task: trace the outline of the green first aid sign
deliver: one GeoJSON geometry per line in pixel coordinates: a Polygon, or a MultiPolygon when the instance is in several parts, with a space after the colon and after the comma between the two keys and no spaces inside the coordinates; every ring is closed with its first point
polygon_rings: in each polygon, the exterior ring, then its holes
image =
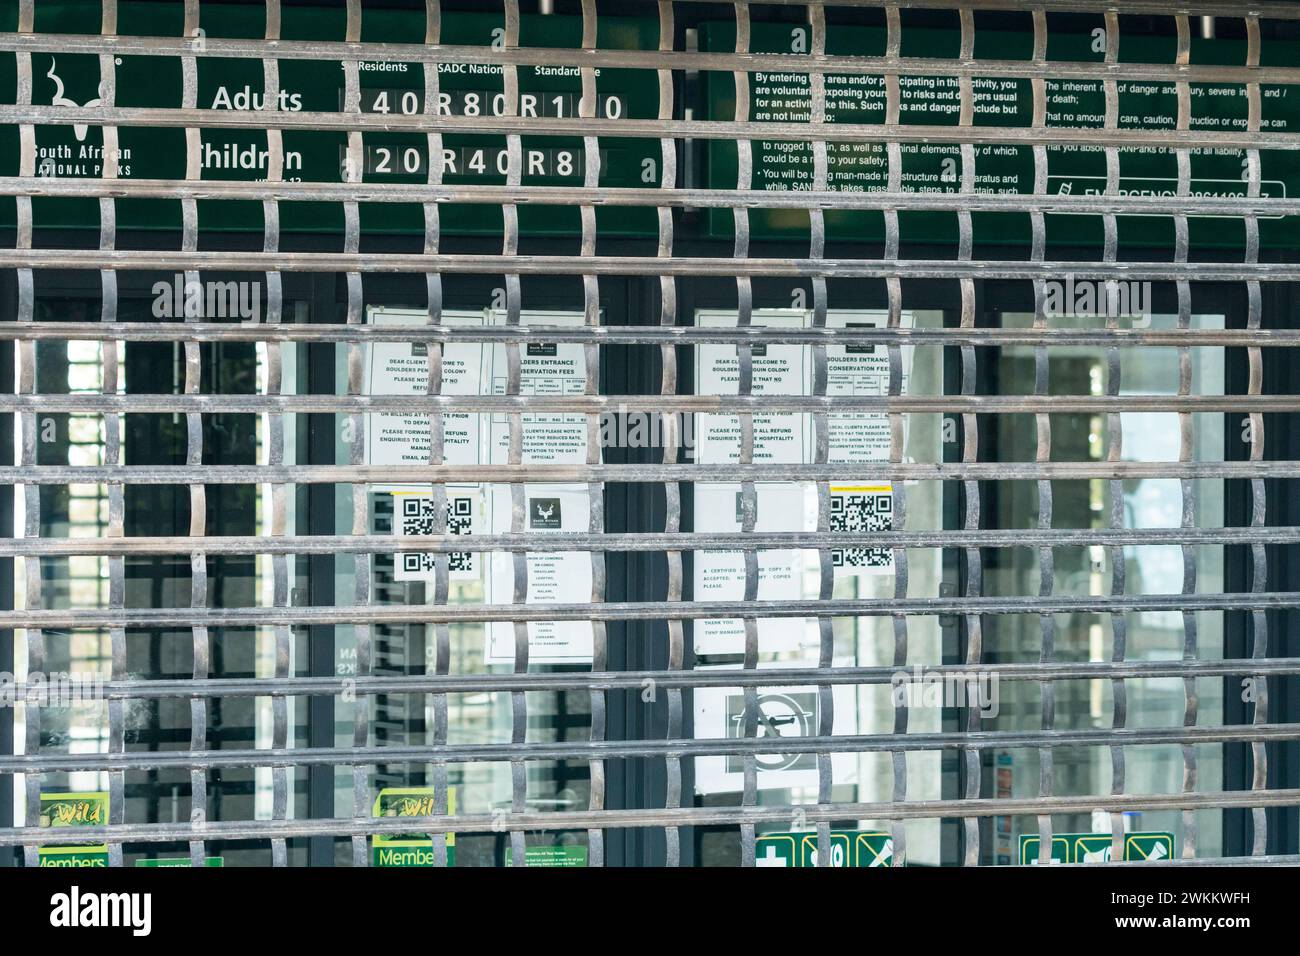
{"type": "MultiPolygon", "coordinates": [[[[892,865],[893,847],[892,837],[887,833],[849,830],[831,832],[830,867],[875,867],[892,865]]],[[[764,833],[756,838],[756,867],[817,867],[818,839],[815,832],[764,833]]]]}
{"type": "MultiPolygon", "coordinates": [[[[1052,840],[1051,864],[1109,862],[1112,852],[1112,838],[1110,834],[1089,833],[1085,834],[1054,834],[1052,840]]],[[[1123,844],[1125,861],[1156,860],[1173,858],[1174,836],[1168,832],[1125,833],[1123,844]]],[[[1038,863],[1040,841],[1037,835],[1022,834],[1019,839],[1021,865],[1034,865],[1038,863]]]]}
{"type": "MultiPolygon", "coordinates": [[[[109,794],[103,791],[42,793],[40,797],[40,826],[56,829],[108,825],[109,794]]],[[[108,867],[108,848],[106,844],[82,844],[78,845],[41,847],[38,851],[39,867],[108,867]]]]}
{"type": "MultiPolygon", "coordinates": [[[[434,865],[433,836],[425,834],[382,833],[372,836],[372,867],[425,867],[434,865]]],[[[372,808],[372,815],[376,817],[420,817],[437,815],[434,791],[431,787],[385,788],[379,792],[372,808]]],[[[454,865],[455,834],[447,833],[445,837],[447,852],[447,866],[454,865]]],[[[454,815],[456,807],[455,790],[449,787],[447,798],[447,814],[454,815]]]]}

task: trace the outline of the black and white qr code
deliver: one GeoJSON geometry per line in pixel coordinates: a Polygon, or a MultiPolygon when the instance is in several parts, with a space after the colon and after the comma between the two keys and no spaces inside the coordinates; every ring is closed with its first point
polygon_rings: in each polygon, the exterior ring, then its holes
{"type": "MultiPolygon", "coordinates": [[[[432,496],[410,496],[402,496],[401,521],[401,534],[409,536],[433,535],[437,533],[434,500],[432,496]]],[[[473,517],[473,498],[466,496],[453,496],[448,498],[446,533],[456,535],[467,535],[472,533],[473,517]]],[[[433,553],[408,552],[401,555],[403,571],[410,573],[426,573],[435,571],[436,567],[433,553]]],[[[472,552],[454,552],[449,554],[449,571],[473,574],[474,568],[472,552]]]]}
{"type": "MultiPolygon", "coordinates": [[[[881,492],[866,490],[859,492],[832,492],[830,499],[830,533],[859,533],[892,530],[893,500],[892,491],[881,492]]],[[[833,549],[831,553],[833,567],[849,569],[888,569],[892,567],[892,550],[888,548],[853,547],[833,549]]]]}

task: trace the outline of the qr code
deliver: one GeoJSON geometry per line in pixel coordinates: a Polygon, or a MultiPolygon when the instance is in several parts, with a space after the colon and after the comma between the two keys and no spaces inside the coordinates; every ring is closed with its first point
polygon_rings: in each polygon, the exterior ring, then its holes
{"type": "MultiPolygon", "coordinates": [[[[865,491],[833,492],[830,497],[830,533],[858,533],[892,530],[893,500],[892,491],[865,491]]],[[[832,549],[831,553],[833,567],[847,569],[874,569],[886,571],[892,568],[892,549],[886,548],[853,547],[832,549]]]]}
{"type": "MultiPolygon", "coordinates": [[[[401,523],[401,534],[408,536],[434,535],[438,533],[434,500],[432,496],[412,496],[402,496],[401,523]]],[[[455,535],[467,535],[473,532],[473,499],[468,496],[454,496],[448,498],[446,532],[455,535]]],[[[408,552],[401,555],[402,571],[413,574],[430,573],[436,571],[435,556],[431,553],[408,552]]],[[[473,574],[475,569],[473,552],[452,552],[449,556],[449,571],[456,573],[473,574]]]]}

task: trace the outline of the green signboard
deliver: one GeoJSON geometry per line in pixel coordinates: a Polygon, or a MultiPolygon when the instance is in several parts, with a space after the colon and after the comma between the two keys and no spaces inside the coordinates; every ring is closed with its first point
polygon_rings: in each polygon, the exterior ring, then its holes
{"type": "MultiPolygon", "coordinates": [[[[831,867],[892,867],[893,839],[888,833],[851,830],[831,830],[831,867]]],[[[760,867],[817,867],[818,838],[816,832],[779,832],[759,835],[756,840],[756,865],[760,867]]]]}
{"type": "MultiPolygon", "coordinates": [[[[1054,834],[1052,840],[1051,862],[1055,864],[1064,863],[1089,863],[1110,861],[1112,851],[1112,835],[1103,833],[1054,834]]],[[[1124,861],[1172,859],[1174,850],[1174,835],[1168,832],[1143,832],[1123,834],[1124,861]]],[[[1037,835],[1022,834],[1019,838],[1020,859],[1021,865],[1034,865],[1038,864],[1040,840],[1037,835]]]]}
{"type": "MultiPolygon", "coordinates": [[[[260,59],[197,57],[197,106],[210,110],[333,112],[343,107],[345,72],[340,61],[280,59],[278,90],[267,96],[260,59]]],[[[439,63],[439,97],[426,105],[424,68],[420,63],[369,61],[359,63],[360,110],[372,114],[438,114],[450,116],[507,115],[501,65],[439,63]]],[[[441,164],[444,184],[505,184],[508,162],[505,136],[445,134],[440,157],[431,155],[426,134],[373,132],[364,134],[362,183],[427,183],[431,161],[441,164]]],[[[135,126],[119,129],[118,175],[123,179],[185,179],[186,145],[184,129],[135,126]]],[[[92,126],[50,126],[36,127],[37,175],[65,178],[101,177],[104,161],[102,131],[92,126]]],[[[202,180],[266,180],[269,155],[265,131],[202,128],[200,162],[202,180]]],[[[116,106],[126,108],[179,108],[182,95],[182,65],[179,57],[122,56],[116,64],[116,106]]],[[[33,53],[33,103],[96,106],[101,93],[97,55],[33,53]]],[[[348,181],[346,132],[284,130],[282,176],[285,181],[336,183],[348,181]]],[[[515,114],[526,117],[577,116],[582,85],[578,68],[521,66],[515,114]]],[[[585,181],[582,137],[523,136],[520,181],[525,186],[575,186],[585,181]]],[[[658,112],[658,88],[654,71],[596,68],[597,116],[614,120],[655,118],[658,112]]],[[[659,140],[604,136],[599,141],[601,186],[657,188],[661,178],[659,140]]],[[[343,41],[347,32],[343,6],[287,6],[281,11],[283,39],[343,41]]],[[[206,39],[261,37],[265,30],[262,6],[203,3],[200,20],[206,39]]],[[[182,35],[181,5],[122,0],[117,25],[123,35],[182,35]]],[[[442,43],[490,47],[504,38],[501,12],[443,14],[442,43]]],[[[424,10],[366,9],[361,40],[406,42],[425,36],[424,10]]],[[[520,19],[520,46],[581,48],[582,18],[526,15],[520,19]]],[[[603,49],[655,49],[659,43],[655,20],[601,16],[596,43],[603,49]]],[[[225,200],[199,202],[200,229],[262,230],[262,203],[225,200]]],[[[416,204],[372,203],[360,206],[362,231],[424,233],[423,209],[416,204]]],[[[118,228],[180,228],[179,204],[170,200],[118,199],[118,228]]],[[[342,232],[343,212],[339,203],[281,202],[282,230],[342,232]]],[[[98,225],[96,200],[37,198],[32,207],[36,226],[98,225]]],[[[500,206],[444,204],[439,210],[443,233],[501,233],[500,206]]],[[[567,235],[581,232],[578,208],[525,206],[518,211],[521,234],[567,235]]],[[[36,8],[37,33],[86,33],[88,4],[74,0],[44,0],[36,8]]],[[[597,209],[597,227],[603,235],[654,235],[658,226],[654,209],[597,209]]],[[[0,127],[0,175],[17,175],[20,154],[18,128],[0,127]]],[[[0,102],[16,102],[16,53],[0,53],[0,102]]],[[[15,208],[11,197],[0,202],[0,220],[12,225],[15,208]]],[[[11,12],[0,14],[0,29],[15,30],[11,12]]]]}
{"type": "MultiPolygon", "coordinates": [[[[40,794],[40,823],[41,827],[74,829],[80,827],[108,825],[109,793],[101,791],[44,793],[40,794]]],[[[109,863],[108,847],[104,844],[82,844],[39,847],[38,858],[40,867],[107,867],[109,863]]]]}
{"type": "MultiPolygon", "coordinates": [[[[372,838],[372,867],[418,867],[435,866],[432,846],[434,837],[428,834],[376,833],[372,838]]],[[[387,788],[380,790],[371,809],[374,817],[417,817],[437,815],[434,791],[430,786],[407,788],[387,788]]],[[[445,834],[447,865],[454,866],[455,834],[445,834]]],[[[455,789],[448,788],[447,815],[454,815],[456,807],[455,789]]]]}
{"type": "MultiPolygon", "coordinates": [[[[588,866],[588,849],[585,845],[570,844],[525,846],[525,866],[530,867],[582,868],[588,866]]],[[[508,845],[505,850],[505,865],[510,866],[513,862],[512,850],[508,845]]]]}
{"type": "MultiPolygon", "coordinates": [[[[750,72],[750,121],[796,123],[811,119],[808,75],[796,72],[799,55],[808,53],[807,25],[754,23],[751,50],[792,55],[788,73],[750,72]]],[[[813,184],[813,152],[808,142],[754,139],[752,188],[758,191],[810,190],[813,184]]],[[[826,121],[838,125],[883,124],[887,94],[882,74],[829,74],[826,79],[826,121]]],[[[900,77],[900,122],[906,125],[958,126],[961,91],[956,77],[906,76],[900,77]]],[[[887,187],[888,159],[883,143],[828,143],[828,188],[839,192],[879,192],[887,187]]],[[[1001,144],[975,146],[975,190],[980,193],[1018,195],[1034,192],[1033,147],[1001,144]]],[[[1023,128],[1032,124],[1032,84],[1028,79],[974,77],[974,126],[1023,128]]],[[[959,192],[962,156],[958,145],[904,143],[901,148],[903,190],[930,193],[959,192]]],[[[1047,147],[1049,194],[1103,194],[1106,184],[1105,152],[1094,146],[1056,145],[1047,147]]],[[[1099,80],[1047,80],[1047,126],[1099,128],[1105,125],[1104,84],[1099,80]]],[[[1178,113],[1174,83],[1118,82],[1119,126],[1125,129],[1174,129],[1178,113]]],[[[1198,196],[1246,196],[1245,151],[1198,147],[1191,151],[1191,193],[1198,196]]],[[[1244,131],[1248,103],[1243,84],[1191,84],[1191,130],[1244,131]]],[[[1121,149],[1120,192],[1137,195],[1176,195],[1176,154],[1164,148],[1121,149]]],[[[1300,131],[1300,89],[1292,99],[1289,86],[1262,86],[1262,131],[1271,133],[1300,131]]],[[[907,212],[899,214],[902,241],[957,242],[957,217],[948,212],[907,212]]],[[[881,56],[885,51],[885,28],[837,25],[827,35],[828,55],[881,56]]],[[[1261,194],[1266,197],[1294,196],[1300,188],[1300,169],[1286,150],[1261,152],[1261,194]]],[[[828,238],[882,240],[884,235],[883,213],[876,211],[827,210],[825,218],[828,238]]],[[[754,238],[807,237],[809,224],[806,210],[753,209],[749,215],[754,238]]],[[[1024,213],[973,213],[975,242],[1029,242],[1029,221],[1024,213]]],[[[1104,47],[1094,31],[1065,32],[1050,31],[1049,59],[1103,63],[1104,47]]],[[[1001,30],[976,30],[976,58],[1027,59],[1032,51],[1032,34],[1001,30]]],[[[903,56],[958,57],[960,34],[956,30],[905,28],[903,56]]],[[[1119,221],[1119,241],[1132,244],[1173,244],[1171,217],[1124,216],[1119,221]]],[[[1048,216],[1048,241],[1059,243],[1101,243],[1101,216],[1048,216]]],[[[1193,245],[1242,245],[1245,231],[1240,219],[1193,217],[1188,224],[1193,245]]],[[[1175,38],[1125,35],[1120,46],[1124,62],[1173,63],[1175,38]]],[[[707,186],[737,188],[737,143],[717,139],[708,145],[707,186]]],[[[731,73],[705,73],[706,119],[729,120],[735,116],[735,82],[731,73]]],[[[1192,39],[1192,63],[1242,64],[1245,41],[1192,39]]],[[[700,29],[700,48],[720,52],[734,50],[735,23],[717,22],[700,29]]],[[[1279,218],[1259,223],[1262,243],[1292,245],[1294,224],[1279,218]]],[[[1273,42],[1264,46],[1264,62],[1294,62],[1300,44],[1273,42]]],[[[732,236],[735,222],[729,209],[710,210],[708,228],[713,235],[732,236]]]]}
{"type": "MultiPolygon", "coordinates": [[[[519,101],[505,103],[503,72],[497,64],[439,64],[439,101],[425,104],[424,67],[418,63],[367,61],[359,64],[360,110],[374,114],[477,116],[572,117],[578,112],[582,76],[576,67],[519,66],[519,101]]],[[[337,112],[343,104],[344,69],[339,61],[280,59],[278,89],[266,93],[260,60],[197,56],[198,107],[221,111],[337,112]]],[[[423,133],[369,132],[364,136],[360,178],[364,183],[424,183],[434,162],[448,184],[505,184],[505,137],[447,133],[436,157],[423,133]]],[[[751,121],[802,122],[810,117],[809,79],[794,66],[811,45],[807,25],[755,22],[751,50],[791,55],[789,71],[749,73],[751,121]]],[[[186,154],[184,129],[132,126],[119,128],[118,174],[121,179],[184,179],[186,154]]],[[[102,99],[97,55],[33,53],[33,103],[93,107],[102,99]]],[[[37,175],[99,178],[105,162],[101,130],[88,125],[36,127],[37,175]]],[[[200,129],[201,179],[265,180],[270,156],[262,130],[200,129]]],[[[182,68],[179,57],[123,56],[115,64],[117,107],[174,108],[181,106],[182,68]]],[[[281,177],[292,182],[347,182],[346,132],[285,130],[281,177]]],[[[521,139],[521,183],[530,186],[576,186],[585,182],[582,138],[528,135],[521,139]]],[[[662,180],[660,141],[650,138],[600,137],[600,186],[656,189],[662,180]]],[[[655,119],[659,111],[655,71],[601,68],[596,73],[595,115],[608,119],[655,119]]],[[[808,143],[753,138],[753,190],[806,190],[812,187],[812,150],[808,143]]],[[[883,123],[886,90],[881,74],[829,74],[827,78],[827,120],[842,125],[883,123]]],[[[900,121],[909,125],[957,125],[960,97],[955,77],[900,77],[900,121]]],[[[1031,82],[1025,78],[975,77],[975,126],[1026,127],[1032,122],[1031,82]]],[[[960,149],[957,145],[903,143],[901,176],[905,190],[954,193],[960,188],[960,149]]],[[[829,188],[849,193],[884,190],[889,165],[882,143],[829,144],[829,188]]],[[[1034,190],[1031,146],[977,145],[976,191],[1021,196],[1034,190]]],[[[1047,146],[1049,193],[1100,194],[1106,185],[1105,150],[1090,146],[1047,146]]],[[[1058,79],[1046,81],[1048,127],[1100,127],[1105,123],[1102,80],[1058,79]]],[[[1173,83],[1123,81],[1118,83],[1120,127],[1131,129],[1172,129],[1178,112],[1173,83]]],[[[1190,189],[1194,195],[1243,196],[1247,190],[1243,150],[1192,148],[1190,189]]],[[[1242,84],[1192,84],[1191,130],[1243,130],[1248,102],[1242,84]]],[[[1176,194],[1176,156],[1164,148],[1121,149],[1121,191],[1141,195],[1176,194]]],[[[281,34],[285,40],[344,40],[347,16],[341,4],[284,7],[281,34]]],[[[124,35],[181,36],[182,5],[121,0],[117,28],[124,35]]],[[[200,22],[206,38],[258,38],[266,29],[260,5],[201,4],[200,22]]],[[[504,19],[495,11],[443,14],[442,43],[490,47],[503,41],[504,19]]],[[[658,49],[658,24],[650,18],[601,16],[596,43],[600,49],[658,49]]],[[[524,15],[520,22],[520,46],[580,48],[581,17],[524,15]]],[[[362,19],[362,40],[406,42],[424,35],[424,11],[373,8],[362,19]]],[[[423,234],[423,209],[414,203],[361,203],[362,232],[423,234]]],[[[280,202],[282,231],[339,233],[344,229],[341,203],[280,202]]],[[[80,0],[43,0],[34,11],[39,33],[85,33],[99,6],[80,0]]],[[[201,230],[262,230],[261,202],[206,200],[198,204],[201,230]]],[[[117,199],[119,229],[180,228],[179,202],[160,199],[117,199]]],[[[36,227],[98,226],[96,200],[46,197],[32,200],[36,227]]],[[[442,233],[501,234],[500,206],[452,203],[438,207],[442,233]]],[[[518,209],[521,235],[577,235],[581,228],[578,208],[525,204],[518,209]]],[[[1289,85],[1262,86],[1262,130],[1271,133],[1300,131],[1300,92],[1292,99],[1289,85]]],[[[1086,28],[1049,30],[1048,59],[1103,63],[1105,44],[1086,28]]],[[[597,207],[597,228],[603,236],[654,236],[658,226],[654,208],[597,207]]],[[[832,209],[824,213],[829,239],[878,240],[885,234],[882,212],[832,209]]],[[[736,88],[730,71],[704,71],[701,103],[687,104],[704,120],[733,118],[736,88]]],[[[885,28],[836,24],[826,35],[830,55],[884,55],[885,28]]],[[[901,212],[903,241],[955,243],[958,223],[951,212],[901,212]]],[[[807,238],[808,212],[796,209],[751,209],[753,238],[807,238]]],[[[1033,35],[1027,31],[977,29],[975,58],[1030,59],[1033,35]]],[[[1286,150],[1261,153],[1261,193],[1267,197],[1296,196],[1300,171],[1286,150]]],[[[976,242],[1028,243],[1030,226],[1024,213],[974,213],[976,242]]],[[[958,57],[959,31],[908,27],[902,32],[904,56],[958,57]]],[[[1192,246],[1242,246],[1246,232],[1240,218],[1193,217],[1189,223],[1192,246]]],[[[1123,216],[1118,239],[1127,245],[1172,245],[1171,217],[1123,216]]],[[[737,144],[731,140],[709,140],[704,186],[733,189],[737,184],[737,144]]],[[[1049,215],[1049,243],[1101,243],[1101,217],[1049,215]]],[[[1170,64],[1176,56],[1175,37],[1122,36],[1121,61],[1170,64]]],[[[1244,40],[1191,38],[1192,64],[1244,63],[1244,40]]],[[[698,34],[702,51],[734,50],[734,22],[704,23],[698,34]]],[[[17,175],[20,153],[18,128],[0,126],[0,175],[17,175]]],[[[0,53],[0,102],[16,102],[16,53],[0,53]]],[[[1290,246],[1293,222],[1265,218],[1259,224],[1263,245],[1290,246]]],[[[1269,39],[1261,49],[1263,65],[1295,62],[1300,44],[1269,39]]],[[[703,218],[708,235],[728,238],[735,227],[730,209],[711,209],[703,218]]],[[[15,223],[14,199],[0,197],[0,226],[15,223]]],[[[0,8],[0,30],[16,30],[15,7],[0,8]]]]}
{"type": "MultiPolygon", "coordinates": [[[[185,867],[191,867],[191,860],[187,857],[177,857],[173,858],[158,858],[140,859],[135,862],[136,867],[156,868],[185,867]]],[[[205,857],[203,865],[205,868],[214,867],[224,867],[224,857],[217,856],[215,857],[205,857]]]]}

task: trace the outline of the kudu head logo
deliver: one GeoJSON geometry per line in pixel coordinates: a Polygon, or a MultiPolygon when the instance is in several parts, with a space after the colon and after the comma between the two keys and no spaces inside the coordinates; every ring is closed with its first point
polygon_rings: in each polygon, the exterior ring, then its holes
{"type": "MultiPolygon", "coordinates": [[[[52,98],[52,105],[63,106],[81,106],[85,108],[95,107],[101,105],[103,94],[103,82],[99,84],[97,97],[88,101],[84,104],[78,104],[65,96],[65,90],[63,82],[55,72],[56,62],[52,56],[50,68],[46,75],[55,83],[55,92],[52,98]]],[[[77,141],[84,141],[87,134],[88,124],[74,124],[73,128],[77,141]]]]}
{"type": "Polygon", "coordinates": [[[560,502],[558,498],[531,498],[529,504],[530,512],[529,527],[535,529],[557,529],[561,528],[560,511],[560,502]]]}

